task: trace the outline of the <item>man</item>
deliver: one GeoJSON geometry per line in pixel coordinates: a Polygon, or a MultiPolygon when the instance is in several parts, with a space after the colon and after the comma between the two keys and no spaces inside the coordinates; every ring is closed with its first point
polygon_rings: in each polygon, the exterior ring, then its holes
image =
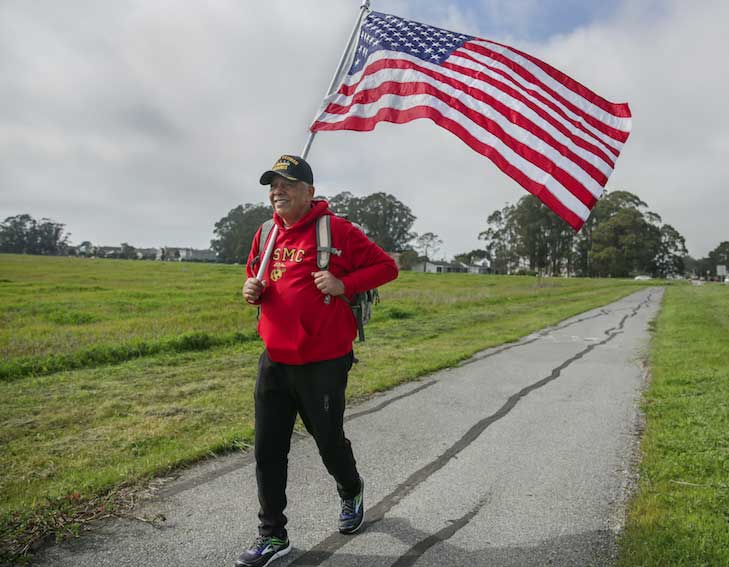
{"type": "Polygon", "coordinates": [[[259,504],[259,534],[252,546],[239,557],[236,566],[261,567],[288,553],[291,548],[286,529],[287,455],[297,412],[314,439],[327,470],[335,480],[342,504],[338,530],[346,535],[356,532],[364,522],[363,482],[358,472],[350,443],[342,431],[348,373],[354,360],[352,344],[356,334],[356,322],[348,301],[354,294],[383,285],[397,277],[397,266],[389,256],[346,219],[332,215],[325,200],[313,200],[315,191],[311,167],[301,156],[283,155],[260,179],[261,185],[270,185],[269,196],[278,230],[270,262],[261,281],[257,277],[261,230],[255,235],[247,265],[247,279],[243,287],[243,297],[249,304],[260,305],[259,332],[266,347],[260,358],[255,393],[255,451],[259,504]],[[328,270],[319,270],[317,264],[317,218],[330,214],[331,232],[331,254],[328,270]]]}

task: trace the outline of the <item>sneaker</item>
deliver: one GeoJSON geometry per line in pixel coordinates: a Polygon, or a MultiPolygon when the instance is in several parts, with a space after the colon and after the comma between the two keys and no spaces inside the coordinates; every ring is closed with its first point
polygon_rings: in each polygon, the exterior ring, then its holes
{"type": "Polygon", "coordinates": [[[364,521],[364,505],[363,501],[364,481],[360,476],[360,491],[354,498],[341,500],[341,511],[339,517],[339,532],[343,534],[353,534],[361,527],[364,521]]]}
{"type": "Polygon", "coordinates": [[[249,549],[239,556],[238,560],[235,562],[236,567],[264,567],[270,564],[276,559],[289,553],[291,549],[291,545],[288,536],[284,539],[276,537],[268,537],[259,535],[249,549]]]}

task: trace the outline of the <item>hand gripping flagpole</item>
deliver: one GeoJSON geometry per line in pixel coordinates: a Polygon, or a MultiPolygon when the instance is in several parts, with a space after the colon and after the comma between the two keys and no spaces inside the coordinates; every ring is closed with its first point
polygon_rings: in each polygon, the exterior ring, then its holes
{"type": "Polygon", "coordinates": [[[278,230],[278,226],[274,223],[271,231],[269,236],[269,240],[263,257],[260,264],[256,277],[261,283],[265,274],[266,269],[271,257],[277,234],[278,230]]]}
{"type": "MultiPolygon", "coordinates": [[[[359,14],[345,49],[341,57],[336,71],[326,92],[325,97],[329,96],[337,85],[340,79],[345,66],[349,59],[358,33],[364,18],[370,7],[370,0],[362,0],[359,14]]],[[[274,247],[278,229],[277,225],[274,224],[269,237],[268,243],[256,277],[261,282],[265,274],[274,247]]],[[[310,132],[301,154],[304,159],[306,159],[316,133],[310,132]]]]}

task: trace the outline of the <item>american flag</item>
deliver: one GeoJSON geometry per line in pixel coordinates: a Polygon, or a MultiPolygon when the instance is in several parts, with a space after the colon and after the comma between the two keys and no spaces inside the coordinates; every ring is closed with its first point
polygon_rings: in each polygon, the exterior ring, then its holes
{"type": "Polygon", "coordinates": [[[370,131],[381,121],[401,124],[420,118],[427,118],[456,135],[474,150],[488,158],[525,189],[536,196],[576,230],[581,228],[601,194],[631,129],[631,114],[627,104],[611,103],[556,69],[528,54],[499,43],[449,31],[383,13],[370,12],[362,25],[352,64],[337,90],[326,98],[319,113],[310,128],[312,132],[331,130],[370,131]]]}

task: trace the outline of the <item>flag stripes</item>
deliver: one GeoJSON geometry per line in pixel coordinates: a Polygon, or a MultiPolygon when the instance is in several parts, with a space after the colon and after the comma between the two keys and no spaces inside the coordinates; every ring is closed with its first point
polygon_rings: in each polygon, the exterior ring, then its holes
{"type": "MultiPolygon", "coordinates": [[[[525,68],[518,66],[517,62],[487,48],[483,42],[474,42],[463,46],[473,54],[483,55],[483,60],[496,62],[513,72],[512,76],[521,77],[526,83],[536,87],[542,95],[551,99],[553,103],[565,110],[573,117],[583,120],[591,127],[607,136],[606,141],[612,138],[623,143],[627,138],[628,133],[620,130],[620,126],[624,125],[627,120],[596,108],[586,99],[576,96],[573,91],[558,86],[545,75],[539,78],[525,68]]],[[[615,105],[618,113],[618,107],[624,105],[615,105]]]]}
{"type": "Polygon", "coordinates": [[[535,195],[539,196],[546,190],[554,194],[559,201],[566,204],[583,222],[590,210],[571,193],[549,176],[545,176],[542,183],[534,181],[540,177],[541,169],[533,165],[506,146],[497,138],[479,129],[473,122],[464,120],[454,108],[447,104],[424,98],[410,97],[411,108],[393,108],[392,100],[388,100],[388,95],[379,100],[376,106],[372,106],[375,112],[369,116],[359,116],[351,113],[344,121],[333,124],[323,124],[320,130],[329,130],[344,129],[366,131],[372,130],[381,120],[401,124],[419,118],[428,118],[456,135],[477,152],[491,159],[503,171],[535,195]]]}
{"type": "Polygon", "coordinates": [[[630,118],[631,114],[628,105],[624,103],[620,104],[611,103],[562,72],[550,66],[544,62],[524,52],[499,43],[487,40],[480,40],[483,44],[488,44],[499,47],[500,53],[521,63],[523,67],[528,68],[529,66],[526,61],[532,64],[553,79],[557,87],[563,86],[575,92],[582,99],[576,99],[578,103],[582,100],[589,101],[594,105],[598,106],[606,112],[613,115],[625,118],[630,118]]]}
{"type": "MultiPolygon", "coordinates": [[[[562,121],[569,121],[565,116],[558,113],[557,117],[551,114],[542,102],[530,99],[522,94],[525,88],[518,89],[491,77],[485,76],[468,56],[459,54],[463,59],[456,64],[458,57],[453,57],[451,62],[442,63],[445,69],[451,69],[473,78],[480,80],[494,87],[497,97],[500,90],[508,96],[504,101],[504,97],[500,97],[512,110],[517,102],[521,102],[524,106],[524,113],[535,112],[541,120],[550,125],[575,145],[587,151],[585,157],[608,176],[615,164],[615,159],[606,153],[612,151],[593,139],[588,133],[581,134],[573,132],[571,128],[580,128],[581,124],[573,122],[568,126],[562,121]],[[608,171],[600,167],[601,161],[609,166],[608,171]]],[[[532,93],[536,99],[536,94],[532,93]]]]}
{"type": "MultiPolygon", "coordinates": [[[[564,118],[580,131],[604,144],[615,156],[619,155],[619,147],[615,147],[610,130],[618,136],[623,137],[619,130],[609,128],[606,123],[596,129],[593,125],[595,121],[593,117],[573,111],[569,104],[564,104],[557,92],[544,88],[537,82],[530,81],[528,74],[521,72],[513,73],[508,66],[484,56],[486,52],[480,50],[478,45],[473,44],[470,53],[466,52],[473,60],[489,70],[495,72],[516,85],[520,89],[545,105],[555,114],[564,118]],[[518,81],[522,78],[526,79],[523,84],[518,81]],[[609,131],[601,133],[601,128],[609,131]],[[489,62],[495,65],[489,66],[489,62]]],[[[618,138],[617,142],[622,142],[618,138]]]]}
{"type": "Polygon", "coordinates": [[[488,158],[505,173],[547,205],[576,230],[582,226],[602,192],[630,130],[630,111],[627,105],[610,103],[559,71],[531,56],[498,43],[462,35],[388,15],[372,12],[365,21],[353,64],[337,91],[325,99],[320,112],[311,127],[311,131],[345,130],[370,131],[381,121],[401,124],[425,117],[456,135],[475,151],[488,158]]]}
{"type": "MultiPolygon", "coordinates": [[[[505,94],[492,90],[493,94],[479,85],[479,80],[471,81],[471,85],[479,88],[473,88],[454,77],[464,76],[454,71],[446,72],[436,66],[420,64],[414,60],[409,61],[387,58],[367,66],[370,88],[360,88],[344,85],[340,92],[348,96],[339,103],[332,103],[327,109],[329,113],[347,114],[354,104],[367,104],[375,101],[381,93],[405,93],[409,91],[415,92],[416,86],[432,85],[440,92],[430,91],[434,96],[445,95],[465,103],[464,114],[472,116],[474,120],[487,117],[504,129],[510,129],[508,122],[521,127],[525,132],[546,141],[559,152],[569,156],[571,160],[581,164],[583,170],[595,180],[585,180],[585,184],[591,185],[595,182],[604,184],[613,168],[596,159],[595,155],[575,146],[571,140],[563,135],[548,122],[542,120],[527,106],[520,108],[508,105],[509,101],[505,94]],[[401,69],[403,74],[399,78],[402,82],[388,82],[392,75],[388,69],[401,69]],[[471,111],[479,102],[487,105],[482,115],[471,111]],[[419,77],[414,73],[422,73],[424,77],[419,77]]],[[[599,195],[603,187],[595,184],[593,193],[599,195]]],[[[483,126],[489,128],[489,120],[481,120],[483,126]]],[[[556,158],[550,148],[544,151],[556,158]]],[[[535,139],[531,143],[538,143],[535,139]]]]}

